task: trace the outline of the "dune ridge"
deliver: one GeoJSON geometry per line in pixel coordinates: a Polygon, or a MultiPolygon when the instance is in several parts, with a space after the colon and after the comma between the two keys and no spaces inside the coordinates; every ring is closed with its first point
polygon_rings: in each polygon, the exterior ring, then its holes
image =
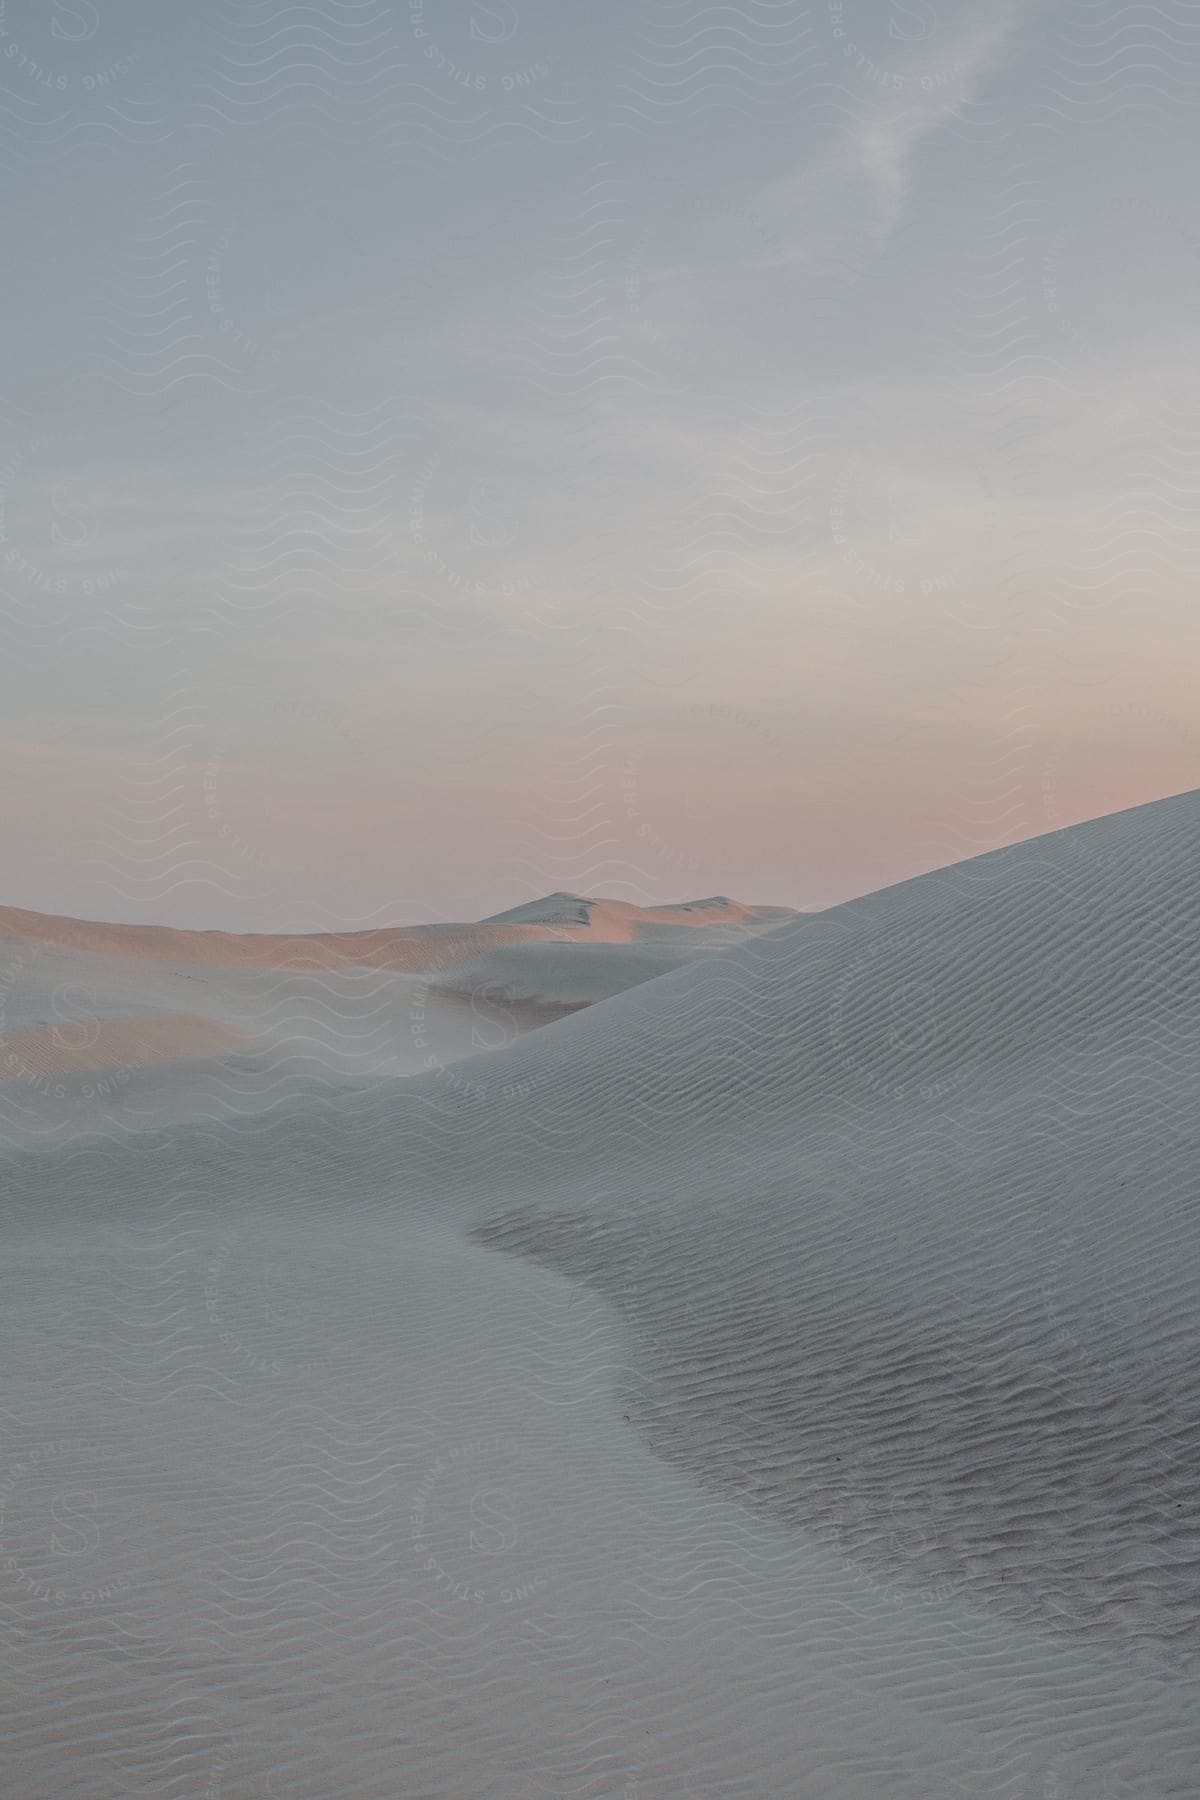
{"type": "Polygon", "coordinates": [[[180,964],[288,969],[375,968],[411,972],[438,971],[499,946],[547,941],[631,942],[671,927],[691,929],[712,926],[768,928],[793,916],[789,908],[749,906],[722,898],[646,908],[623,902],[554,894],[476,923],[426,924],[319,933],[238,933],[91,921],[0,906],[0,939],[54,944],[90,953],[180,964]]]}

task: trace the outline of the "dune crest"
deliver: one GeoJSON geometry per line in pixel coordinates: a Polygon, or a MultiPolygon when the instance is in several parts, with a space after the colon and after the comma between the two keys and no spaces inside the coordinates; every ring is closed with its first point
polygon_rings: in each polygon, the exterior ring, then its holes
{"type": "Polygon", "coordinates": [[[795,915],[787,908],[749,906],[722,898],[655,907],[556,893],[475,923],[445,923],[314,933],[237,933],[91,921],[0,906],[0,940],[46,943],[97,954],[192,965],[302,969],[366,967],[417,972],[437,971],[498,946],[552,940],[630,942],[670,927],[721,926],[769,928],[795,915]]]}

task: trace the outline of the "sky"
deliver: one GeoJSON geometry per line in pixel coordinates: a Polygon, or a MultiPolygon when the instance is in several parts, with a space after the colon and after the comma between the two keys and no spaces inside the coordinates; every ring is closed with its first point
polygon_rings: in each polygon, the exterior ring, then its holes
{"type": "Polygon", "coordinates": [[[6,904],[101,918],[244,930],[308,930],[479,917],[559,888],[651,904],[718,893],[813,908],[1106,811],[1200,785],[1196,601],[1200,554],[1200,205],[1194,196],[1200,27],[1188,6],[1083,0],[604,0],[234,0],[190,9],[156,0],[0,0],[0,159],[8,325],[0,344],[0,734],[6,904]]]}

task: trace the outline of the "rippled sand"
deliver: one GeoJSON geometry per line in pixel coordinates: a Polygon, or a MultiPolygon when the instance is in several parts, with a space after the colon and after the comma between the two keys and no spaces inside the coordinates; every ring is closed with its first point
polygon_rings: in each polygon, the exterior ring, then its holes
{"type": "Polygon", "coordinates": [[[1200,1762],[1200,1538],[1196,1083],[1200,1070],[1200,798],[1189,795],[991,855],[747,940],[474,1055],[408,1076],[309,1064],[306,1086],[153,1130],[53,1135],[7,1152],[0,1628],[14,1720],[3,1785],[21,1795],[885,1796],[1016,1800],[1195,1794],[1200,1762]]]}

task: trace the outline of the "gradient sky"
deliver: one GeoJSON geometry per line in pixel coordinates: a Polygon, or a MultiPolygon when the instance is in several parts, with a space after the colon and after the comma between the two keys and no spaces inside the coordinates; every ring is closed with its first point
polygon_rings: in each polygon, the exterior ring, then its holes
{"type": "Polygon", "coordinates": [[[151,0],[2,0],[0,70],[7,316],[0,387],[0,611],[6,903],[99,917],[245,929],[311,929],[482,915],[559,887],[650,903],[723,891],[754,901],[813,907],[1091,815],[1200,784],[1197,665],[1200,211],[1194,196],[1200,25],[1187,6],[867,0],[638,0],[441,0],[242,0],[191,9],[151,0]]]}

